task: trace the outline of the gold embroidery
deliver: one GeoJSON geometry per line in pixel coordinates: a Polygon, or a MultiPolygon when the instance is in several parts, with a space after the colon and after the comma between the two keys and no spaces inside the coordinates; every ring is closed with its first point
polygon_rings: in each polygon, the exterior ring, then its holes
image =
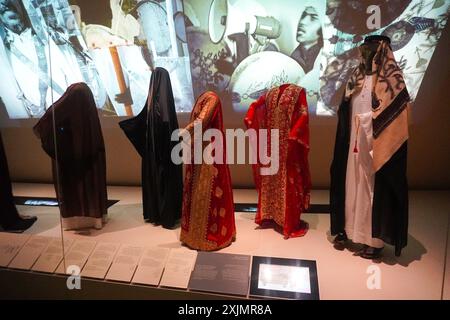
{"type": "Polygon", "coordinates": [[[223,190],[218,186],[217,186],[215,191],[215,195],[217,198],[221,198],[223,194],[223,190]]]}
{"type": "Polygon", "coordinates": [[[201,121],[203,125],[203,131],[207,125],[211,122],[215,110],[219,102],[218,96],[214,93],[209,91],[204,93],[198,98],[191,115],[190,122],[185,128],[192,136],[194,131],[194,127],[196,122],[201,121]]]}
{"type": "Polygon", "coordinates": [[[300,113],[303,114],[307,114],[308,111],[308,107],[303,105],[302,105],[300,109],[300,113]]]}
{"type": "MultiPolygon", "coordinates": [[[[191,248],[198,250],[208,250],[206,251],[216,250],[228,246],[234,239],[231,238],[220,245],[207,239],[208,229],[208,223],[211,211],[211,201],[214,189],[214,181],[220,171],[213,165],[200,164],[198,165],[192,165],[192,175],[186,179],[185,185],[189,187],[191,192],[185,192],[185,198],[189,199],[183,203],[185,207],[182,212],[189,212],[189,223],[188,228],[181,228],[180,240],[191,248]]],[[[211,92],[207,92],[198,99],[193,111],[191,118],[191,122],[187,128],[192,129],[194,120],[200,120],[204,123],[203,130],[207,129],[217,107],[219,102],[217,95],[211,92]]],[[[215,222],[209,229],[214,233],[218,232],[218,226],[215,222]]],[[[217,208],[213,208],[212,215],[217,216],[217,208]]]]}
{"type": "Polygon", "coordinates": [[[225,236],[227,233],[227,228],[224,226],[222,226],[221,233],[222,236],[225,236]]]}
{"type": "MultiPolygon", "coordinates": [[[[289,85],[283,92],[280,98],[280,91],[279,87],[272,89],[267,93],[266,112],[267,117],[266,124],[268,129],[279,129],[279,171],[274,175],[261,177],[261,201],[260,205],[261,219],[273,219],[278,225],[283,226],[285,221],[286,203],[287,175],[288,140],[291,124],[291,120],[295,105],[303,88],[293,85],[289,85]]],[[[269,152],[276,152],[276,150],[272,150],[269,152]]]]}
{"type": "Polygon", "coordinates": [[[190,208],[190,214],[189,229],[186,233],[181,232],[180,240],[195,249],[204,250],[204,246],[207,241],[207,228],[213,182],[212,165],[202,164],[204,165],[194,165],[194,169],[190,208]]]}
{"type": "Polygon", "coordinates": [[[219,212],[220,217],[224,218],[226,214],[226,212],[225,208],[221,208],[219,212]]]}

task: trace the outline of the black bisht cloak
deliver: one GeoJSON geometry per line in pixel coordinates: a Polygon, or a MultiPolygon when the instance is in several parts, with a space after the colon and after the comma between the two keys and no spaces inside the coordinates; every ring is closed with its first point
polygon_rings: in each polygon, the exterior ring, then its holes
{"type": "MultiPolygon", "coordinates": [[[[10,177],[8,167],[6,156],[3,145],[1,134],[0,135],[0,226],[6,230],[16,229],[18,224],[22,221],[22,219],[19,214],[14,203],[14,199],[13,197],[10,177]]],[[[24,229],[27,227],[31,226],[32,222],[29,226],[24,226],[20,229],[24,229]]]]}
{"type": "Polygon", "coordinates": [[[78,217],[84,217],[101,218],[107,214],[106,163],[104,142],[97,110],[91,90],[85,83],[77,83],[70,86],[61,98],[50,107],[34,128],[34,132],[41,140],[42,148],[52,159],[53,179],[60,206],[60,211],[63,218],[78,217]]]}
{"type": "Polygon", "coordinates": [[[173,163],[171,159],[171,151],[178,141],[171,141],[172,132],[179,128],[176,113],[169,73],[164,68],[156,68],[153,72],[151,78],[148,97],[146,104],[142,110],[136,117],[125,120],[119,123],[126,135],[142,158],[143,215],[145,220],[154,224],[161,225],[165,228],[173,228],[181,216],[182,202],[182,165],[173,163]]]}
{"type": "Polygon", "coordinates": [[[4,227],[13,224],[19,217],[16,207],[15,207],[12,193],[11,184],[6,157],[2,141],[1,134],[0,137],[0,213],[0,224],[4,227]]]}
{"type": "MultiPolygon", "coordinates": [[[[408,229],[408,190],[406,174],[407,166],[407,142],[405,142],[395,153],[390,160],[386,162],[382,168],[375,173],[375,179],[372,212],[372,237],[380,239],[386,243],[395,246],[395,252],[398,257],[401,253],[401,250],[407,245],[408,229]]],[[[351,111],[350,100],[343,99],[338,110],[338,121],[333,160],[330,171],[331,175],[330,196],[331,230],[331,235],[336,235],[345,231],[345,191],[346,175],[348,154],[350,146],[350,124],[351,111]]]]}

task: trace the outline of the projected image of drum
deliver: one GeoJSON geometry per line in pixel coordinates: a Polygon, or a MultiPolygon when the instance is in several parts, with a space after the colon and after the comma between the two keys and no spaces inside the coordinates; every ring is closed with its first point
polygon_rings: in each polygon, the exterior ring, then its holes
{"type": "Polygon", "coordinates": [[[234,110],[240,112],[246,112],[250,104],[257,99],[269,89],[273,87],[288,83],[298,84],[305,74],[302,68],[296,61],[281,53],[268,51],[254,54],[246,58],[235,70],[231,78],[229,89],[231,91],[234,110]]]}
{"type": "Polygon", "coordinates": [[[186,26],[186,20],[188,19],[183,12],[179,11],[174,14],[174,20],[175,30],[177,38],[178,39],[184,43],[188,42],[187,41],[186,32],[185,24],[186,26]]]}
{"type": "Polygon", "coordinates": [[[389,26],[384,30],[382,34],[390,38],[391,40],[391,46],[393,51],[397,51],[407,45],[414,35],[415,29],[413,25],[408,22],[404,21],[399,21],[389,26]]]}
{"type": "Polygon", "coordinates": [[[171,47],[170,30],[168,25],[167,14],[163,7],[155,1],[145,0],[138,3],[136,10],[145,35],[149,44],[149,48],[151,51],[153,47],[157,54],[158,55],[163,56],[167,56],[171,47]]]}
{"type": "Polygon", "coordinates": [[[208,28],[211,41],[216,44],[220,42],[223,38],[226,30],[227,22],[228,7],[227,0],[214,0],[211,5],[209,13],[209,28],[208,28]]]}

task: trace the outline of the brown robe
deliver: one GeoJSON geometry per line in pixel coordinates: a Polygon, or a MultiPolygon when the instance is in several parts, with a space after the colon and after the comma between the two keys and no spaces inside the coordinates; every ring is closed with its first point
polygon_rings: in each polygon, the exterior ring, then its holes
{"type": "Polygon", "coordinates": [[[52,158],[53,178],[63,220],[63,227],[67,229],[76,229],[90,227],[102,228],[102,219],[106,218],[107,211],[106,166],[104,142],[95,102],[91,91],[85,83],[77,83],[70,86],[62,97],[49,108],[34,128],[34,132],[41,140],[43,149],[52,158]]]}

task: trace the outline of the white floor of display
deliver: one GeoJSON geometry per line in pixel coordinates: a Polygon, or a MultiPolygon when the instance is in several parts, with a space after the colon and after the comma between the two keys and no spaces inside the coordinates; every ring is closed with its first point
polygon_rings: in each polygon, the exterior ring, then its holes
{"type": "MultiPolygon", "coordinates": [[[[396,258],[391,247],[385,248],[383,260],[379,261],[367,260],[354,256],[350,250],[339,251],[333,248],[329,234],[329,216],[325,214],[305,214],[301,217],[310,224],[310,230],[305,237],[285,240],[282,235],[271,229],[258,229],[253,220],[254,213],[236,213],[237,239],[232,245],[219,252],[313,260],[317,262],[320,295],[320,299],[450,299],[450,264],[447,244],[450,240],[448,232],[450,208],[450,191],[410,191],[410,217],[408,246],[404,250],[401,257],[396,258]],[[381,276],[380,289],[369,289],[367,283],[374,269],[381,276]]],[[[127,245],[188,250],[179,243],[179,229],[169,230],[144,223],[142,218],[141,193],[139,187],[108,187],[108,199],[121,200],[109,209],[109,220],[103,230],[64,231],[64,237],[68,240],[86,239],[101,242],[112,242],[122,245],[127,245]]],[[[18,206],[20,213],[37,216],[38,220],[33,227],[25,233],[50,237],[60,237],[60,230],[58,209],[53,207],[18,206]]],[[[19,196],[54,197],[53,185],[36,184],[14,184],[14,195],[19,196]]],[[[235,203],[256,203],[257,195],[255,190],[234,190],[235,203]]],[[[328,204],[328,191],[314,191],[312,195],[312,204],[328,204]]]]}

